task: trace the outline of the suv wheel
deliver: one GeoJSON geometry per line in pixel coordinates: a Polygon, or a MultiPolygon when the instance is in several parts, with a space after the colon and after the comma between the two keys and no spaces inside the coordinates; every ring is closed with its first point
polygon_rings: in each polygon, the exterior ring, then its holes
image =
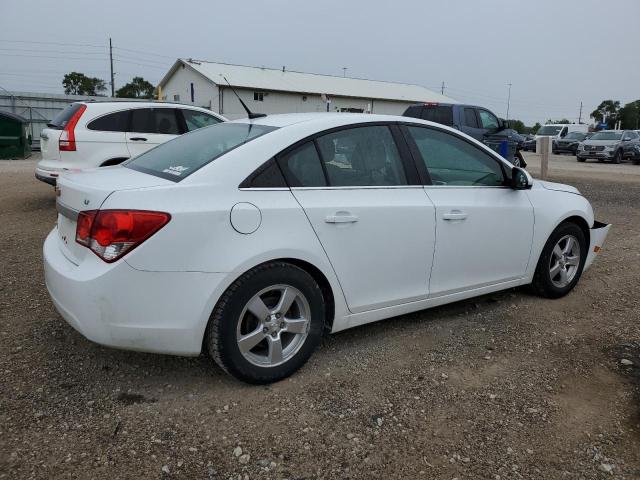
{"type": "Polygon", "coordinates": [[[619,149],[615,154],[613,158],[613,163],[617,164],[621,163],[621,162],[623,158],[622,151],[619,149]]]}
{"type": "Polygon", "coordinates": [[[205,336],[205,342],[210,354],[219,366],[238,379],[255,384],[271,383],[291,375],[307,361],[320,342],[324,327],[325,307],[321,289],[312,277],[305,271],[294,265],[283,262],[271,262],[256,267],[247,272],[232,284],[222,296],[211,315],[205,336]]]}

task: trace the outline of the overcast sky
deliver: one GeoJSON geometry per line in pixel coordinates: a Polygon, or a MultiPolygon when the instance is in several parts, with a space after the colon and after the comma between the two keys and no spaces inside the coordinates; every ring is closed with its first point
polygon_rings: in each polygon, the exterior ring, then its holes
{"type": "Polygon", "coordinates": [[[640,98],[640,0],[397,0],[393,2],[352,0],[186,1],[130,1],[114,0],[99,4],[85,0],[61,1],[0,0],[0,86],[9,90],[62,93],[62,74],[77,70],[109,81],[108,38],[112,37],[115,50],[116,89],[138,74],[156,84],[178,56],[240,64],[281,68],[307,72],[342,75],[342,67],[348,67],[347,76],[419,84],[437,91],[444,80],[446,94],[462,102],[484,105],[505,118],[509,82],[512,86],[509,118],[521,118],[526,124],[564,117],[577,122],[580,102],[584,102],[583,122],[602,99],[615,99],[625,103],[640,98]]]}

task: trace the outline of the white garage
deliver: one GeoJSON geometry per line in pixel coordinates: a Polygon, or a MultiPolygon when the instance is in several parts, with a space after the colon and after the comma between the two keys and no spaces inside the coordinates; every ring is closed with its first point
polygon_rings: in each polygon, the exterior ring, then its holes
{"type": "Polygon", "coordinates": [[[266,114],[329,111],[388,114],[402,114],[408,105],[419,102],[457,103],[455,100],[418,85],[405,84],[289,71],[284,68],[280,69],[234,65],[189,59],[178,59],[159,83],[159,95],[162,100],[179,102],[208,108],[231,119],[246,117],[246,113],[227,84],[225,77],[252,111],[266,114]]]}

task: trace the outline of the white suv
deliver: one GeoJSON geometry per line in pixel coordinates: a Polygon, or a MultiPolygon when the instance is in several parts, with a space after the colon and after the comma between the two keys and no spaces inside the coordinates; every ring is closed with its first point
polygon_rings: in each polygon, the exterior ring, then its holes
{"type": "Polygon", "coordinates": [[[115,165],[144,152],[181,134],[206,126],[225,121],[225,118],[206,109],[170,103],[107,101],[105,102],[79,102],[71,104],[56,116],[41,133],[42,160],[38,163],[35,174],[36,178],[44,182],[55,185],[59,175],[65,171],[115,165]]]}

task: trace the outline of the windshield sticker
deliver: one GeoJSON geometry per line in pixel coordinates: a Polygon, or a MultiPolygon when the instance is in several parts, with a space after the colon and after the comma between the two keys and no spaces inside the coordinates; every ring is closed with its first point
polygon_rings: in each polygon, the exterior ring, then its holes
{"type": "Polygon", "coordinates": [[[189,167],[179,166],[171,166],[163,170],[163,173],[166,173],[171,174],[177,176],[181,176],[185,171],[189,169],[189,167]]]}

